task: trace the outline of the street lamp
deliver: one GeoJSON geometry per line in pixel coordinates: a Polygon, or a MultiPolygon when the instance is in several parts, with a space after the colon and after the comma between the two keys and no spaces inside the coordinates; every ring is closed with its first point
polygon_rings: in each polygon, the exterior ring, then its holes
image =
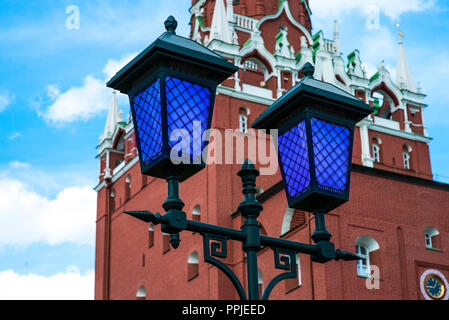
{"type": "Polygon", "coordinates": [[[216,86],[239,69],[216,53],[189,39],[176,35],[177,22],[171,15],[164,24],[167,31],[121,70],[106,85],[129,96],[141,170],[143,174],[165,179],[176,171],[181,182],[203,169],[205,165],[202,152],[207,143],[203,136],[211,126],[216,86]],[[173,158],[178,159],[180,165],[173,165],[173,158]]]}
{"type": "Polygon", "coordinates": [[[260,116],[251,126],[257,129],[277,129],[278,159],[283,179],[284,187],[289,207],[315,213],[316,221],[321,221],[323,224],[312,237],[316,243],[322,239],[330,240],[330,233],[324,228],[324,215],[349,200],[349,192],[354,130],[355,124],[373,112],[372,108],[356,97],[328,83],[313,79],[314,67],[308,62],[303,69],[304,79],[290,90],[265,111],[260,116]]]}
{"type": "Polygon", "coordinates": [[[172,16],[165,23],[167,31],[108,82],[108,86],[129,95],[139,153],[142,174],[166,179],[168,183],[168,196],[163,205],[166,214],[153,213],[146,211],[124,212],[147,223],[161,224],[162,232],[170,234],[170,243],[176,249],[180,243],[180,232],[185,230],[200,233],[203,238],[204,260],[222,270],[233,284],[242,300],[259,300],[257,254],[263,246],[273,248],[275,268],[286,271],[270,281],[263,293],[262,299],[268,299],[273,287],[283,280],[297,277],[296,254],[301,253],[311,255],[313,260],[322,263],[335,259],[348,261],[360,259],[356,255],[336,249],[324,224],[325,213],[347,200],[349,192],[350,163],[352,151],[352,139],[355,123],[372,111],[359,100],[333,86],[312,79],[313,69],[309,64],[303,71],[306,78],[277,101],[255,122],[254,128],[266,128],[270,126],[280,129],[279,156],[288,202],[294,208],[303,208],[315,213],[316,228],[312,237],[317,244],[307,244],[261,235],[258,218],[263,208],[256,198],[256,179],[259,174],[254,165],[247,159],[238,173],[242,180],[244,198],[238,208],[244,220],[241,230],[236,230],[186,219],[186,213],[182,211],[184,204],[179,195],[179,184],[205,167],[203,159],[198,159],[206,145],[197,140],[211,125],[216,86],[239,69],[225,59],[199,44],[175,34],[177,23],[172,16]],[[227,257],[227,240],[240,241],[246,254],[248,289],[248,296],[240,281],[230,268],[220,260],[227,257]],[[181,141],[171,138],[179,128],[182,132],[181,141]],[[183,153],[183,162],[173,161],[178,153],[183,153]]]}

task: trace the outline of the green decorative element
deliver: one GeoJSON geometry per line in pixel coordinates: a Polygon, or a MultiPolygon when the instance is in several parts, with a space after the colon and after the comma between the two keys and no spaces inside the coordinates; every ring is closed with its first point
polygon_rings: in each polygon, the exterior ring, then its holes
{"type": "Polygon", "coordinates": [[[356,54],[354,50],[353,52],[351,52],[348,56],[348,63],[347,67],[349,67],[350,64],[353,64],[354,66],[355,62],[356,54]]]}
{"type": "Polygon", "coordinates": [[[243,48],[249,46],[251,42],[251,38],[249,38],[245,43],[243,46],[243,48]]]}
{"type": "Polygon", "coordinates": [[[323,33],[320,29],[320,31],[316,33],[313,37],[313,43],[312,47],[313,51],[313,60],[315,61],[316,54],[319,50],[320,49],[321,41],[323,37],[323,33]]]}
{"type": "Polygon", "coordinates": [[[202,28],[206,27],[204,25],[204,17],[202,16],[198,16],[197,19],[201,28],[202,28]]]}
{"type": "Polygon", "coordinates": [[[378,72],[370,78],[370,82],[372,82],[379,78],[379,72],[378,72]]]}
{"type": "Polygon", "coordinates": [[[296,54],[295,58],[297,62],[301,61],[302,56],[301,52],[300,52],[296,54]]]}
{"type": "Polygon", "coordinates": [[[378,98],[375,98],[373,104],[374,110],[374,114],[377,115],[379,114],[377,113],[379,113],[381,109],[380,102],[378,98]]]}
{"type": "Polygon", "coordinates": [[[283,36],[282,32],[279,32],[276,36],[275,38],[277,43],[280,43],[282,41],[283,37],[283,36]]]}

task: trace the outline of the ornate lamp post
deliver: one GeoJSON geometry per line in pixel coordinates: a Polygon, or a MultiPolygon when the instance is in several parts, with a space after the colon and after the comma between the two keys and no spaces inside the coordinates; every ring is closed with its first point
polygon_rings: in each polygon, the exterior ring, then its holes
{"type": "Polygon", "coordinates": [[[261,298],[267,300],[274,286],[283,280],[297,277],[296,253],[309,254],[313,260],[322,263],[335,259],[348,261],[359,259],[356,255],[336,249],[325,226],[325,213],[348,200],[350,168],[354,124],[373,111],[358,99],[331,85],[312,79],[313,67],[309,66],[304,71],[306,78],[277,101],[252,125],[256,128],[274,128],[280,130],[279,143],[279,158],[289,206],[316,213],[316,230],[312,237],[316,244],[312,245],[261,235],[258,217],[264,208],[256,199],[256,179],[259,173],[250,161],[246,160],[238,174],[242,180],[244,198],[238,208],[244,219],[241,229],[237,230],[186,219],[186,213],[182,211],[184,204],[179,197],[179,184],[205,167],[202,152],[206,146],[203,142],[202,135],[211,125],[216,86],[238,70],[225,59],[197,43],[175,34],[176,22],[172,16],[165,23],[167,31],[149,47],[120,71],[107,85],[129,95],[139,153],[141,169],[143,174],[166,179],[168,183],[168,197],[163,205],[165,215],[143,211],[125,212],[147,223],[161,224],[162,232],[171,234],[170,244],[176,249],[180,243],[179,233],[185,230],[200,233],[203,237],[204,260],[220,269],[229,277],[242,300],[260,300],[258,289],[257,254],[262,246],[273,248],[276,268],[287,271],[271,280],[261,298]],[[248,296],[240,281],[228,266],[219,260],[227,257],[227,240],[240,241],[247,258],[248,296]],[[182,129],[181,141],[172,140],[177,129],[182,129]],[[182,162],[173,164],[173,155],[178,155],[182,150],[182,162]]]}

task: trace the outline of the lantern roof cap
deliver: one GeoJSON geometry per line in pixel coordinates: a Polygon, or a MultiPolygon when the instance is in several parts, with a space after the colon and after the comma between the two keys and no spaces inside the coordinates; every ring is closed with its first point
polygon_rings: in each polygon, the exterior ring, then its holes
{"type": "Polygon", "coordinates": [[[260,129],[274,129],[269,127],[274,119],[279,117],[279,113],[284,113],[284,108],[298,108],[298,106],[295,102],[305,96],[312,98],[316,98],[329,103],[338,104],[343,109],[351,110],[355,114],[358,122],[368,115],[373,112],[373,109],[362,100],[347,92],[329,83],[317,80],[313,78],[313,72],[309,65],[303,71],[306,77],[288,91],[259,116],[252,125],[253,128],[260,129]]]}
{"type": "Polygon", "coordinates": [[[239,69],[220,55],[198,43],[190,39],[180,36],[175,33],[177,23],[171,15],[165,24],[167,31],[163,34],[124,67],[107,83],[107,86],[119,90],[123,93],[128,93],[131,83],[138,77],[142,75],[151,68],[167,61],[167,56],[178,58],[186,63],[191,63],[205,69],[209,69],[214,72],[218,82],[222,82],[239,69]],[[163,55],[165,59],[160,59],[163,55]]]}

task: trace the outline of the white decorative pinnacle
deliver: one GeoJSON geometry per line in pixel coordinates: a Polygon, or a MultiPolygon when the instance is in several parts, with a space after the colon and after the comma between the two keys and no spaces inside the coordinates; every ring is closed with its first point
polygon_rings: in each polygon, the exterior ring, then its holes
{"type": "Polygon", "coordinates": [[[118,110],[118,107],[116,95],[116,91],[113,91],[112,98],[105,126],[104,133],[102,137],[103,141],[105,139],[111,138],[116,126],[118,122],[120,122],[121,117],[118,110]]]}
{"type": "Polygon", "coordinates": [[[336,55],[339,56],[341,55],[340,38],[339,33],[338,22],[336,19],[334,22],[334,44],[336,52],[336,55]]]}
{"type": "Polygon", "coordinates": [[[405,51],[403,47],[403,42],[401,34],[399,37],[399,51],[398,55],[397,76],[397,85],[401,88],[413,92],[417,92],[411,72],[409,66],[405,51]]]}
{"type": "Polygon", "coordinates": [[[233,44],[233,38],[232,31],[229,24],[228,19],[228,14],[225,7],[223,0],[216,0],[212,22],[210,33],[209,42],[213,40],[219,40],[223,42],[233,44]]]}
{"type": "Polygon", "coordinates": [[[280,34],[278,34],[275,49],[275,55],[291,59],[295,58],[294,57],[294,49],[292,54],[292,51],[291,46],[288,40],[288,32],[287,27],[283,26],[281,26],[280,30],[280,34]]]}

